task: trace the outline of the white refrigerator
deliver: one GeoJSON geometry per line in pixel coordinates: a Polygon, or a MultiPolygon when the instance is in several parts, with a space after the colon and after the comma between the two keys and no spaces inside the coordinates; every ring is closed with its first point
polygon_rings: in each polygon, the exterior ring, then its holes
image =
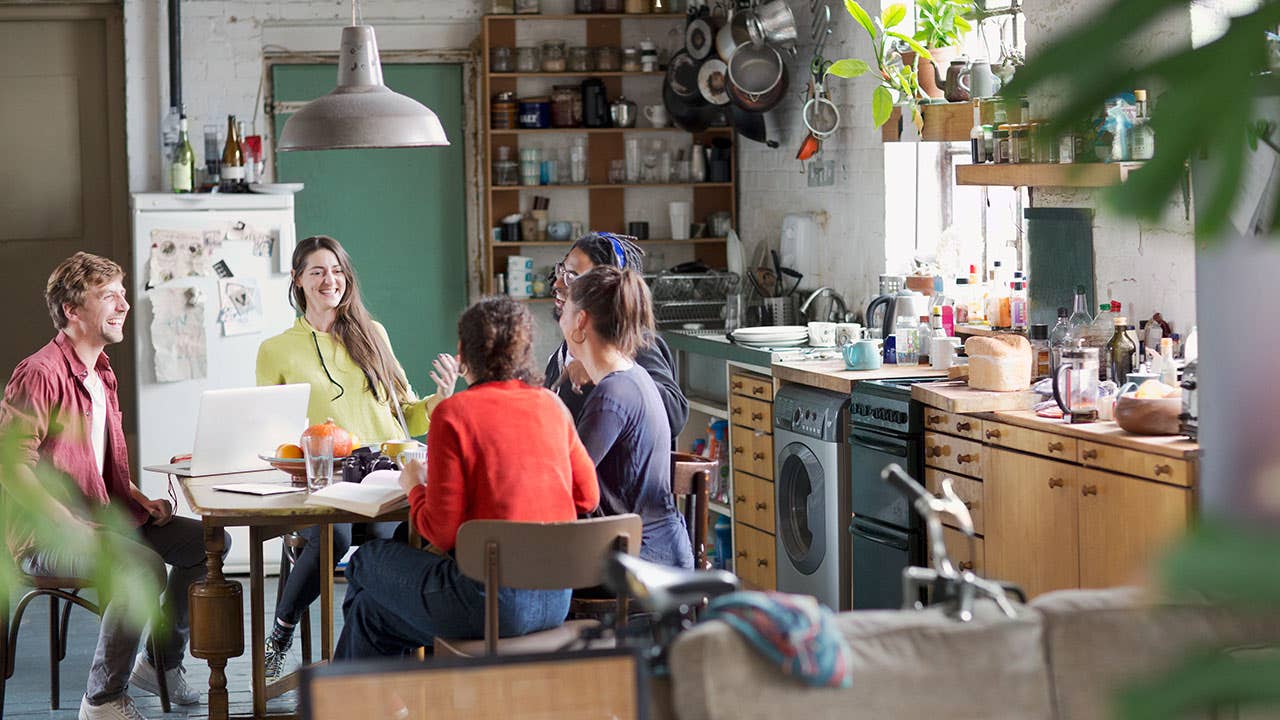
{"type": "MultiPolygon", "coordinates": [[[[295,242],[293,195],[135,193],[131,199],[134,266],[130,273],[130,296],[137,363],[138,437],[136,452],[140,467],[168,463],[173,455],[191,452],[201,394],[204,390],[255,386],[255,362],[259,343],[291,326],[296,315],[287,300],[289,261],[295,242]]],[[[226,571],[248,572],[248,532],[234,527],[226,571]]],[[[142,470],[141,488],[151,498],[168,497],[167,476],[142,470]]],[[[269,569],[278,569],[279,540],[268,544],[263,554],[269,569]]],[[[246,438],[268,451],[288,438],[246,438]]],[[[180,514],[193,516],[174,480],[180,514]]]]}

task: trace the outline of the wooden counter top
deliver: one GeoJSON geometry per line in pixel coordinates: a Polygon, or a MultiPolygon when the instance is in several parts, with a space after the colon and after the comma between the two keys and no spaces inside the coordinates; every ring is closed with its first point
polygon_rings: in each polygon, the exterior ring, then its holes
{"type": "Polygon", "coordinates": [[[1003,411],[976,414],[981,418],[1070,437],[1178,459],[1194,459],[1201,453],[1198,444],[1184,436],[1150,436],[1133,434],[1122,429],[1114,421],[1074,424],[1061,420],[1040,417],[1031,411],[1003,411]]]}
{"type": "Polygon", "coordinates": [[[1039,395],[1029,390],[1013,392],[1000,392],[976,390],[970,388],[965,380],[917,384],[912,386],[912,398],[933,407],[953,413],[965,413],[990,412],[1004,410],[1029,410],[1039,399],[1039,395]]]}
{"type": "Polygon", "coordinates": [[[848,394],[856,382],[867,380],[918,377],[945,377],[948,371],[931,369],[928,365],[913,365],[909,366],[885,365],[880,369],[867,371],[856,371],[846,370],[843,358],[827,360],[817,360],[793,362],[774,362],[771,367],[773,377],[779,380],[823,389],[844,394],[848,394]]]}

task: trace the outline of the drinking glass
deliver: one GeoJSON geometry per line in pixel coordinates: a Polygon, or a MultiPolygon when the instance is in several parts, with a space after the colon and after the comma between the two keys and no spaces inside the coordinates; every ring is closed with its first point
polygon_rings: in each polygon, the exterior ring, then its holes
{"type": "Polygon", "coordinates": [[[330,485],[333,479],[333,438],[329,435],[302,436],[301,443],[305,460],[308,492],[313,492],[324,488],[330,485]]]}
{"type": "Polygon", "coordinates": [[[611,184],[621,184],[626,183],[628,179],[627,174],[627,168],[624,160],[616,159],[610,161],[608,173],[608,182],[611,184]]]}

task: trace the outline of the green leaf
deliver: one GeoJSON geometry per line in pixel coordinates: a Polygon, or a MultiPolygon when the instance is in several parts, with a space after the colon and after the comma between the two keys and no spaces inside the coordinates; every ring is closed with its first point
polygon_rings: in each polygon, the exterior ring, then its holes
{"type": "Polygon", "coordinates": [[[957,16],[954,21],[957,29],[962,33],[966,33],[972,31],[972,26],[968,20],[963,17],[957,16]]]}
{"type": "Polygon", "coordinates": [[[831,64],[827,70],[827,74],[834,75],[838,77],[849,79],[858,77],[866,73],[870,69],[867,62],[857,59],[842,59],[831,64]]]}
{"type": "Polygon", "coordinates": [[[893,103],[892,97],[890,92],[885,86],[879,86],[874,90],[872,100],[873,117],[876,127],[881,126],[888,120],[892,113],[893,103]]]}
{"type": "Polygon", "coordinates": [[[881,20],[883,27],[887,29],[895,26],[903,21],[906,16],[906,8],[904,4],[896,3],[885,8],[881,15],[881,20]]]}
{"type": "Polygon", "coordinates": [[[917,54],[920,59],[924,61],[932,61],[932,56],[928,49],[914,39],[902,33],[895,31],[887,31],[886,34],[901,40],[908,44],[917,54]]]}
{"type": "Polygon", "coordinates": [[[865,28],[869,35],[874,37],[876,32],[874,25],[870,16],[856,0],[845,0],[845,7],[848,13],[861,25],[865,28]]]}

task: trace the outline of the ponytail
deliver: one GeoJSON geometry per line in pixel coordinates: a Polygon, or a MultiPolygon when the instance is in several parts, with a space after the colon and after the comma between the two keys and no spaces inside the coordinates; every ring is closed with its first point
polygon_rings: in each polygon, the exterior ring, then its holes
{"type": "Polygon", "coordinates": [[[570,298],[578,308],[588,313],[594,331],[601,339],[633,359],[637,352],[651,343],[655,327],[650,290],[640,274],[631,270],[621,270],[615,267],[602,265],[594,268],[570,284],[570,298]]]}

